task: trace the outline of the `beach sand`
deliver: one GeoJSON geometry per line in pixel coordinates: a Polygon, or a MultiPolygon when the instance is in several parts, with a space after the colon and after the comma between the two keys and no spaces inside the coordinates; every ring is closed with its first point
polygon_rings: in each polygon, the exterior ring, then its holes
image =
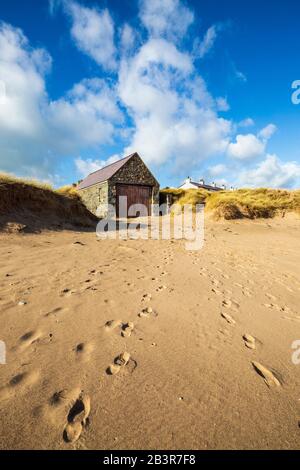
{"type": "Polygon", "coordinates": [[[131,240],[125,241],[97,240],[95,233],[65,231],[34,234],[0,234],[0,339],[6,343],[8,363],[0,366],[0,449],[300,449],[300,366],[292,363],[292,343],[300,338],[300,219],[291,215],[283,219],[227,222],[206,221],[205,246],[201,251],[186,251],[184,240],[131,240]]]}

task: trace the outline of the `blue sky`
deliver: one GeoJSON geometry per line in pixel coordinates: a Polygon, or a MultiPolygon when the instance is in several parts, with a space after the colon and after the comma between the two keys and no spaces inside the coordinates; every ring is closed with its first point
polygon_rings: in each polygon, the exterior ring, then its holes
{"type": "Polygon", "coordinates": [[[2,0],[0,11],[0,170],[52,182],[56,186],[72,183],[100,167],[135,150],[139,152],[163,186],[178,186],[186,176],[237,186],[300,187],[300,106],[292,103],[292,83],[300,78],[299,3],[292,0],[256,0],[249,2],[234,0],[187,1],[173,0],[109,0],[104,1],[76,0],[2,0]]]}

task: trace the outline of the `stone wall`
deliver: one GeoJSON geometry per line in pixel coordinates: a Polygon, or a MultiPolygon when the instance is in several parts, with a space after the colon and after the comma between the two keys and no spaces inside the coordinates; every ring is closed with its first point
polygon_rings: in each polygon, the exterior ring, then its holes
{"type": "Polygon", "coordinates": [[[152,203],[159,204],[159,185],[155,178],[141,159],[138,155],[134,155],[114,176],[109,180],[108,195],[109,204],[116,205],[116,187],[117,183],[138,184],[150,186],[153,188],[152,193],[152,203]]]}
{"type": "Polygon", "coordinates": [[[134,155],[129,161],[116,172],[108,181],[80,190],[80,195],[87,208],[94,214],[101,218],[107,217],[108,211],[108,203],[116,208],[116,187],[117,183],[134,184],[132,185],[138,184],[150,186],[152,187],[152,203],[159,204],[159,184],[138,155],[134,155]],[[101,206],[101,210],[99,210],[99,206],[101,206]]]}
{"type": "Polygon", "coordinates": [[[105,217],[107,213],[108,195],[108,182],[103,182],[105,183],[100,183],[90,187],[80,190],[80,194],[81,198],[86,206],[91,212],[99,217],[105,217]]]}

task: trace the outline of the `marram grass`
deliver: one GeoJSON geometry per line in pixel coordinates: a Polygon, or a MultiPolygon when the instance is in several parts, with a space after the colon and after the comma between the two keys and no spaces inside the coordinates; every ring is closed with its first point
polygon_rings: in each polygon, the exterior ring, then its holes
{"type": "Polygon", "coordinates": [[[260,188],[258,189],[243,189],[232,191],[226,191],[210,192],[200,189],[181,190],[173,189],[162,190],[161,193],[165,195],[169,194],[172,198],[173,202],[176,202],[181,205],[190,204],[194,205],[204,203],[206,211],[211,213],[217,219],[225,219],[225,220],[246,218],[250,219],[263,218],[272,218],[278,215],[283,215],[288,212],[296,212],[300,214],[300,190],[291,191],[287,190],[277,190],[260,188]]]}

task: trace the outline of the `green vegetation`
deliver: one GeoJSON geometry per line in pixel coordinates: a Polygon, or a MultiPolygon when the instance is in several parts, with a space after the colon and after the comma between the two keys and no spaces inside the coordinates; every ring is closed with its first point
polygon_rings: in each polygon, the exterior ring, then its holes
{"type": "Polygon", "coordinates": [[[250,219],[263,218],[271,218],[277,215],[283,215],[287,212],[296,212],[300,214],[300,190],[295,191],[281,190],[274,190],[261,188],[259,189],[242,189],[234,191],[226,191],[210,192],[203,190],[192,189],[188,190],[167,189],[161,191],[161,197],[164,202],[168,194],[172,203],[178,202],[180,205],[189,204],[195,205],[205,203],[206,211],[211,212],[216,219],[225,219],[225,220],[246,218],[250,219]]]}

